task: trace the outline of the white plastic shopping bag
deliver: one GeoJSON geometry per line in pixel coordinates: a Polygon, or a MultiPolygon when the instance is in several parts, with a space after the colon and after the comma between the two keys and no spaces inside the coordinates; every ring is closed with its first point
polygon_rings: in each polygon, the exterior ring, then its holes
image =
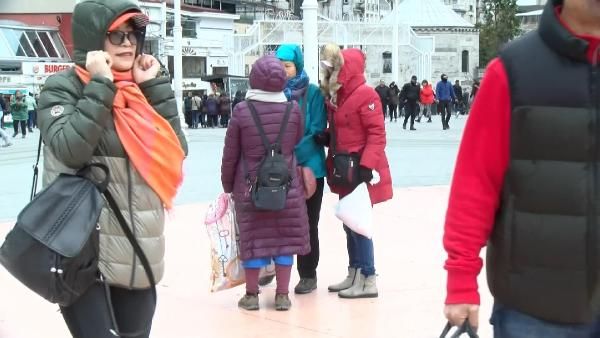
{"type": "Polygon", "coordinates": [[[352,230],[368,238],[372,238],[374,230],[373,223],[373,214],[371,201],[366,183],[362,183],[355,188],[353,192],[339,200],[335,209],[335,215],[347,226],[352,230]]]}
{"type": "Polygon", "coordinates": [[[234,205],[230,194],[223,193],[218,196],[216,200],[211,203],[206,214],[205,223],[211,246],[211,291],[214,292],[231,288],[239,285],[245,282],[243,267],[239,258],[239,253],[238,244],[236,240],[236,222],[234,205]]]}
{"type": "MultiPolygon", "coordinates": [[[[245,277],[241,259],[239,253],[239,241],[234,204],[231,194],[221,193],[210,205],[206,214],[205,223],[211,246],[211,291],[214,292],[229,289],[245,283],[245,277]]],[[[275,274],[275,269],[273,264],[261,269],[259,277],[263,277],[275,274]]]]}

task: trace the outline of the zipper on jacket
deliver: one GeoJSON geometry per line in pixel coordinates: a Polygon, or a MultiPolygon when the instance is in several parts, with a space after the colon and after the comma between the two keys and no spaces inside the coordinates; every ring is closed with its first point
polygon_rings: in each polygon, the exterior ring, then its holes
{"type": "MultiPolygon", "coordinates": [[[[125,157],[128,181],[127,184],[127,195],[130,223],[131,231],[136,239],[136,228],[134,222],[132,202],[132,178],[130,162],[128,157],[125,157]]],[[[132,269],[130,283],[129,287],[133,288],[134,283],[136,275],[137,263],[137,257],[132,247],[133,252],[132,265],[132,269]]]]}
{"type": "Polygon", "coordinates": [[[591,192],[591,198],[589,203],[590,207],[588,214],[587,248],[586,252],[587,256],[587,266],[588,292],[589,298],[593,306],[596,301],[596,285],[598,268],[597,265],[597,249],[598,241],[597,236],[598,232],[597,211],[596,203],[598,202],[598,185],[599,181],[598,174],[598,155],[600,136],[600,74],[598,62],[600,47],[598,47],[595,52],[592,62],[591,91],[592,105],[594,121],[594,140],[593,153],[592,174],[593,180],[591,192]]]}

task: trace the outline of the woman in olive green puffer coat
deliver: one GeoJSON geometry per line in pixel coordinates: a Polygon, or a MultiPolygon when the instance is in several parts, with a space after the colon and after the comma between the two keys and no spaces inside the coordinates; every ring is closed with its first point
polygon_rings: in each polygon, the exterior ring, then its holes
{"type": "MultiPolygon", "coordinates": [[[[172,204],[172,198],[165,202],[154,181],[148,180],[143,174],[149,170],[135,160],[138,154],[130,146],[132,138],[124,138],[122,110],[134,110],[132,101],[121,102],[128,92],[124,88],[135,87],[137,104],[142,103],[148,108],[138,112],[141,124],[147,125],[148,110],[154,113],[152,122],[158,117],[169,129],[182,159],[187,150],[187,144],[181,128],[176,103],[169,79],[158,77],[158,61],[148,54],[136,57],[148,19],[134,2],[129,0],[85,0],[78,3],[73,12],[72,25],[74,48],[74,61],[78,68],[61,72],[48,79],[40,96],[38,121],[44,144],[44,184],[48,184],[61,173],[75,171],[90,162],[106,164],[110,171],[109,189],[149,262],[157,283],[163,277],[165,242],[163,232],[165,224],[165,206],[172,204]],[[123,74],[132,75],[132,79],[122,80],[123,74]]],[[[108,288],[101,283],[93,286],[72,305],[60,309],[73,336],[99,338],[114,337],[111,331],[138,332],[134,337],[148,337],[154,311],[154,301],[144,269],[122,230],[112,210],[106,205],[102,211],[98,225],[100,229],[100,255],[99,270],[108,288]],[[107,298],[114,308],[113,320],[107,298]]],[[[136,124],[129,125],[129,132],[135,134],[136,124]]],[[[165,145],[160,143],[154,145],[156,151],[165,145]]],[[[182,163],[167,163],[174,167],[182,163]]],[[[154,156],[152,151],[146,158],[154,156]]]]}

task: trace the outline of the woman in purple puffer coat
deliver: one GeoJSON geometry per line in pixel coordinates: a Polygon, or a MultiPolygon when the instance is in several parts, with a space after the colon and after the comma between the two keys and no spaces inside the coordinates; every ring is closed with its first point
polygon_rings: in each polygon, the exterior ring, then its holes
{"type": "MultiPolygon", "coordinates": [[[[247,102],[241,102],[235,106],[226,136],[222,162],[221,175],[222,184],[225,192],[232,193],[240,235],[240,253],[246,276],[246,294],[238,303],[239,307],[248,310],[255,310],[259,309],[258,290],[259,269],[274,260],[276,268],[277,286],[275,300],[276,310],[288,310],[291,305],[288,295],[288,291],[293,260],[293,255],[304,255],[310,252],[309,231],[302,175],[296,167],[294,151],[296,145],[304,135],[304,123],[297,103],[293,102],[286,130],[282,138],[281,148],[290,169],[290,174],[293,178],[284,209],[280,211],[262,211],[255,208],[251,199],[242,160],[246,161],[249,177],[254,178],[265,152],[258,130],[251,115],[247,102]]],[[[255,62],[250,73],[250,85],[252,89],[248,90],[246,97],[255,107],[269,141],[274,142],[278,136],[288,102],[283,92],[286,84],[286,73],[280,61],[273,56],[268,55],[261,58],[255,62]]]]}

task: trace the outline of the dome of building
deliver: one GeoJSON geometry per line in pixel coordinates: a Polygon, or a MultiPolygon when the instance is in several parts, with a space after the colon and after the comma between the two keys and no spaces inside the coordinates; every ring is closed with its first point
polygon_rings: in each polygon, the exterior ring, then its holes
{"type": "Polygon", "coordinates": [[[474,28],[474,25],[464,19],[448,6],[444,4],[441,0],[404,0],[388,15],[382,21],[382,23],[392,23],[396,14],[395,12],[398,11],[397,16],[400,23],[407,24],[414,28],[429,27],[468,28],[474,28]]]}

